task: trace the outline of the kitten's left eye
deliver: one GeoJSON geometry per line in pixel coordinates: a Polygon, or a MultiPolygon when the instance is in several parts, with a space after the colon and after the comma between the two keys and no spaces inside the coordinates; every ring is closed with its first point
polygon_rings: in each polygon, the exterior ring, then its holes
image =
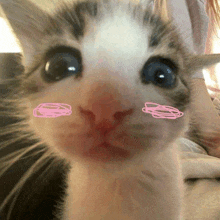
{"type": "Polygon", "coordinates": [[[47,61],[43,75],[44,80],[45,80],[48,82],[53,82],[61,80],[64,78],[78,73],[81,72],[81,62],[78,57],[71,53],[65,52],[64,53],[60,52],[55,54],[47,61]]]}
{"type": "Polygon", "coordinates": [[[166,59],[154,59],[156,58],[152,59],[146,63],[143,69],[142,75],[142,79],[144,83],[149,83],[151,82],[157,86],[165,88],[173,88],[176,84],[176,71],[177,69],[174,64],[170,61],[166,59]]]}

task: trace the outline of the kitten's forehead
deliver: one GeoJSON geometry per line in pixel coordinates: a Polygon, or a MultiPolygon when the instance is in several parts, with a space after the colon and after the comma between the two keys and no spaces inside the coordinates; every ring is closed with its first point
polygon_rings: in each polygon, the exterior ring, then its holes
{"type": "MultiPolygon", "coordinates": [[[[126,60],[130,63],[132,58],[135,63],[137,61],[142,62],[141,58],[147,60],[146,53],[149,57],[154,52],[155,54],[155,48],[159,46],[164,45],[166,55],[170,52],[167,50],[176,51],[176,45],[172,39],[172,34],[168,27],[168,25],[163,23],[160,18],[154,15],[148,10],[144,10],[140,5],[129,3],[125,1],[114,1],[89,2],[81,2],[70,7],[66,7],[58,16],[63,21],[67,22],[66,30],[70,33],[68,35],[70,39],[71,36],[82,46],[81,51],[85,53],[87,57],[93,58],[90,60],[99,59],[101,55],[103,59],[107,58],[109,63],[111,58],[121,63],[120,59],[126,60]]],[[[161,49],[157,54],[161,53],[161,49]]]]}
{"type": "MultiPolygon", "coordinates": [[[[124,38],[124,33],[131,33],[137,31],[135,40],[137,37],[138,39],[142,38],[142,43],[144,43],[144,37],[149,36],[149,42],[150,46],[155,46],[161,43],[161,39],[165,34],[170,33],[170,31],[167,24],[166,24],[157,16],[151,13],[151,10],[144,10],[141,5],[131,3],[127,1],[113,0],[101,0],[100,2],[92,1],[83,1],[76,4],[71,5],[65,4],[61,7],[56,16],[59,19],[55,20],[64,24],[78,41],[84,38],[87,31],[90,29],[94,30],[94,33],[98,31],[103,31],[107,32],[111,35],[114,34],[117,38],[122,32],[124,38]],[[148,34],[143,32],[147,29],[151,29],[148,34]]],[[[48,32],[54,29],[52,23],[52,26],[48,27],[48,32]]],[[[102,34],[102,38],[106,37],[107,40],[107,34],[102,34]]]]}
{"type": "MultiPolygon", "coordinates": [[[[118,15],[118,19],[109,19],[104,22],[97,28],[95,32],[91,33],[88,37],[89,38],[93,34],[95,35],[93,36],[95,41],[94,45],[98,45],[102,48],[107,48],[107,46],[110,52],[112,47],[116,49],[114,50],[120,50],[124,49],[124,52],[128,51],[132,48],[133,53],[136,48],[147,47],[147,42],[146,37],[148,34],[144,32],[142,28],[136,24],[136,22],[131,21],[128,16],[120,16],[120,12],[118,15]]],[[[95,48],[98,49],[100,48],[95,48]]]]}
{"type": "Polygon", "coordinates": [[[112,17],[107,18],[97,26],[91,22],[90,26],[85,33],[85,35],[82,40],[82,52],[88,57],[95,59],[103,58],[103,61],[111,62],[112,59],[116,65],[116,62],[126,61],[131,62],[130,58],[135,60],[133,61],[140,61],[145,56],[148,49],[148,36],[150,33],[150,29],[148,33],[140,27],[136,22],[131,20],[131,18],[127,15],[119,12],[116,17],[112,18],[112,17]]]}

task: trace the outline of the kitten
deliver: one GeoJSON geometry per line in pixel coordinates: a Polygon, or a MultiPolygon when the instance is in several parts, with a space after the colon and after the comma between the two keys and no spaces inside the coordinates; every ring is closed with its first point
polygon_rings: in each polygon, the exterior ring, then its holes
{"type": "MultiPolygon", "coordinates": [[[[200,55],[190,54],[183,44],[175,29],[170,22],[165,22],[149,10],[134,2],[107,0],[95,1],[61,2],[54,13],[45,12],[32,3],[26,0],[0,0],[1,5],[5,14],[21,44],[24,57],[23,64],[26,70],[19,79],[20,84],[15,93],[19,94],[15,102],[19,113],[24,115],[26,126],[21,132],[33,132],[41,143],[46,143],[46,152],[37,162],[29,174],[48,158],[53,157],[57,161],[64,161],[69,167],[68,175],[65,181],[67,186],[61,203],[57,205],[55,216],[60,220],[102,220],[116,219],[121,220],[151,220],[160,219],[175,220],[184,218],[182,209],[183,195],[183,181],[181,175],[181,167],[178,155],[179,138],[188,130],[190,120],[189,109],[191,101],[191,77],[195,71],[216,63],[220,61],[220,55],[200,55]],[[34,117],[33,110],[42,103],[64,103],[70,105],[72,114],[68,116],[52,117],[34,117]],[[142,111],[146,101],[174,107],[185,114],[174,120],[164,118],[156,118],[142,111]]],[[[34,145],[27,149],[38,148],[34,145]]],[[[0,208],[4,207],[5,201],[0,208]]]]}

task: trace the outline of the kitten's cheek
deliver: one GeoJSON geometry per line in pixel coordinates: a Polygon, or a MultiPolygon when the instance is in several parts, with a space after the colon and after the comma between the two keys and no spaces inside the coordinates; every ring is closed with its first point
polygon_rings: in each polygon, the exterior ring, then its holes
{"type": "Polygon", "coordinates": [[[32,128],[36,132],[37,136],[38,136],[44,141],[48,142],[48,141],[50,142],[51,133],[52,129],[50,125],[50,123],[48,123],[48,121],[43,118],[37,118],[33,116],[32,117],[30,121],[30,124],[32,128]]]}

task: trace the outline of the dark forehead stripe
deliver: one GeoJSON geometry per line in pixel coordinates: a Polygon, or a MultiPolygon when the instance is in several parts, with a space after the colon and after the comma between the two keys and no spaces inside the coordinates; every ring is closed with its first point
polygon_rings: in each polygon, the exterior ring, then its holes
{"type": "Polygon", "coordinates": [[[85,1],[87,2],[80,2],[70,7],[71,6],[64,5],[67,6],[63,8],[58,14],[58,16],[68,22],[70,27],[71,27],[71,31],[74,37],[75,37],[78,41],[80,37],[83,37],[84,33],[85,25],[85,21],[84,14],[86,14],[92,17],[96,17],[97,13],[97,3],[95,2],[91,2],[85,1]]]}
{"type": "Polygon", "coordinates": [[[54,34],[58,35],[62,35],[63,33],[62,29],[61,29],[59,24],[58,24],[54,18],[48,16],[48,23],[44,31],[45,33],[45,35],[54,35],[54,34]]]}
{"type": "Polygon", "coordinates": [[[176,46],[174,42],[170,42],[168,45],[169,48],[176,48],[176,46]]]}
{"type": "Polygon", "coordinates": [[[151,24],[149,25],[153,27],[152,33],[150,37],[149,43],[149,47],[153,47],[158,46],[161,42],[162,38],[168,31],[168,29],[167,24],[164,23],[159,16],[152,14],[151,11],[147,10],[144,15],[143,19],[143,23],[144,25],[151,24]]]}
{"type": "MultiPolygon", "coordinates": [[[[96,17],[97,16],[98,8],[99,4],[101,7],[101,4],[96,2],[85,1],[83,2],[79,2],[72,5],[68,4],[64,4],[62,9],[58,12],[57,16],[66,21],[69,23],[72,30],[71,31],[74,37],[78,40],[82,37],[84,36],[85,26],[85,19],[84,14],[88,15],[92,17],[96,17]]],[[[152,34],[149,41],[149,46],[152,47],[157,46],[161,41],[161,39],[164,35],[167,29],[167,25],[163,23],[159,16],[153,15],[151,11],[147,10],[146,9],[145,13],[140,5],[130,5],[130,7],[133,7],[133,11],[134,15],[138,13],[144,13],[143,23],[146,24],[150,24],[153,28],[152,34]]],[[[110,3],[111,1],[106,0],[102,0],[103,2],[104,3],[109,4],[109,8],[110,6],[109,2],[110,3]]],[[[59,32],[59,28],[56,28],[57,32],[59,32]]],[[[56,26],[56,25],[52,28],[53,30],[56,26]]]]}
{"type": "MultiPolygon", "coordinates": [[[[96,17],[97,15],[99,5],[101,8],[101,3],[86,1],[82,2],[74,3],[72,6],[68,4],[64,4],[64,8],[59,11],[58,16],[59,17],[63,19],[69,23],[72,30],[71,32],[78,41],[80,37],[83,37],[85,29],[85,19],[84,14],[86,14],[92,17],[96,17]]],[[[143,23],[146,24],[150,24],[153,28],[152,35],[151,35],[149,43],[150,47],[157,46],[161,41],[161,39],[165,33],[167,29],[167,25],[163,23],[159,16],[153,15],[151,11],[147,10],[146,9],[145,13],[140,5],[130,5],[128,6],[133,7],[133,11],[134,15],[138,13],[144,13],[143,23]]],[[[102,0],[103,3],[109,4],[109,8],[110,6],[110,2],[112,1],[106,0],[102,0]]]]}

